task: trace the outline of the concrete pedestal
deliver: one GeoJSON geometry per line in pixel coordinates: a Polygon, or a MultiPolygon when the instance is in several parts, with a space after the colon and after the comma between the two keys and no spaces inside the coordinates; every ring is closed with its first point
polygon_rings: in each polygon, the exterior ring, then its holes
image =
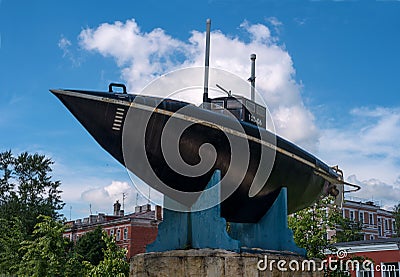
{"type": "Polygon", "coordinates": [[[212,277],[223,276],[231,277],[236,276],[303,276],[318,277],[323,276],[323,271],[319,270],[320,263],[314,261],[315,266],[312,265],[313,262],[307,261],[304,257],[281,252],[269,253],[239,253],[218,249],[192,249],[188,250],[177,250],[162,252],[154,252],[139,254],[133,257],[130,262],[130,276],[140,277],[149,276],[173,276],[177,277],[182,276],[208,276],[212,277]]]}

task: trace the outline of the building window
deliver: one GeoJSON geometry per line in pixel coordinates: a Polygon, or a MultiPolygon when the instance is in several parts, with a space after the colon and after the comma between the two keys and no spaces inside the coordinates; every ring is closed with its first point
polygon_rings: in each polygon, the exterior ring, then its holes
{"type": "Polygon", "coordinates": [[[369,224],[372,225],[374,224],[373,219],[373,214],[370,213],[369,216],[369,224]]]}
{"type": "Polygon", "coordinates": [[[350,211],[349,216],[350,220],[353,221],[354,221],[354,211],[350,211]]]}
{"type": "Polygon", "coordinates": [[[362,225],[364,222],[364,212],[359,212],[359,221],[362,225]]]}
{"type": "Polygon", "coordinates": [[[385,219],[385,230],[388,230],[389,229],[388,224],[388,219],[385,219]]]}
{"type": "Polygon", "coordinates": [[[356,276],[359,277],[372,277],[374,276],[373,265],[370,265],[369,268],[363,268],[361,265],[361,270],[357,270],[356,272],[356,276]]]}
{"type": "Polygon", "coordinates": [[[114,235],[114,229],[111,229],[110,232],[110,236],[113,237],[114,235]]]}
{"type": "Polygon", "coordinates": [[[392,225],[393,229],[392,229],[394,233],[396,230],[396,223],[393,219],[392,225]]]}
{"type": "Polygon", "coordinates": [[[378,227],[378,235],[381,236],[382,236],[382,229],[381,228],[383,227],[379,226],[378,227]]]}
{"type": "Polygon", "coordinates": [[[119,228],[117,231],[116,241],[119,241],[120,239],[121,234],[121,230],[119,228]]]}
{"type": "Polygon", "coordinates": [[[123,238],[125,240],[129,239],[128,238],[128,228],[125,227],[124,229],[123,238]]]}
{"type": "Polygon", "coordinates": [[[370,235],[370,240],[374,240],[374,235],[370,235]]]}
{"type": "Polygon", "coordinates": [[[382,277],[399,277],[399,263],[395,262],[391,262],[393,263],[382,263],[381,266],[382,277]]]}

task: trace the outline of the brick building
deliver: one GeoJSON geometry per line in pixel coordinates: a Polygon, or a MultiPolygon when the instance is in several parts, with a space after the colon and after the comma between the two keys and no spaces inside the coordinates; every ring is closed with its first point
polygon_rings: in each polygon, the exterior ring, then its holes
{"type": "Polygon", "coordinates": [[[348,218],[356,222],[360,222],[362,225],[362,230],[364,234],[364,240],[369,240],[385,238],[390,238],[397,233],[395,231],[396,223],[392,212],[385,210],[381,208],[378,202],[370,201],[363,201],[345,200],[342,209],[343,217],[348,218]]]}
{"type": "Polygon", "coordinates": [[[151,210],[151,205],[147,204],[142,206],[137,206],[134,213],[124,215],[124,211],[120,209],[122,205],[117,201],[114,205],[114,211],[113,215],[108,215],[101,213],[97,215],[91,215],[86,218],[65,222],[66,229],[63,236],[75,242],[84,234],[93,230],[99,226],[108,233],[106,234],[115,236],[116,244],[128,250],[127,257],[129,259],[136,254],[145,252],[146,245],[154,241],[157,235],[158,225],[162,219],[162,208],[156,205],[155,210],[151,210]]]}
{"type": "Polygon", "coordinates": [[[346,253],[346,259],[357,261],[356,257],[363,257],[374,263],[364,267],[364,266],[360,260],[360,267],[356,267],[352,271],[350,266],[348,267],[350,275],[353,277],[400,277],[400,238],[387,238],[385,239],[379,239],[338,243],[333,245],[338,249],[338,253],[346,253]]]}

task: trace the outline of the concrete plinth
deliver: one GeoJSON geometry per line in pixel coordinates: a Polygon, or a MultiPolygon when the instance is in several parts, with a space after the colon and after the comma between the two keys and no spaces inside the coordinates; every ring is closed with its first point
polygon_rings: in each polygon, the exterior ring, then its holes
{"type": "Polygon", "coordinates": [[[189,250],[177,250],[162,252],[154,252],[139,254],[133,257],[130,262],[130,276],[140,277],[149,276],[177,276],[175,277],[184,276],[208,276],[212,277],[221,276],[274,276],[303,276],[318,277],[323,276],[323,271],[319,270],[320,262],[315,262],[315,268],[313,271],[313,265],[303,257],[296,255],[292,255],[285,253],[239,253],[218,249],[191,249],[189,250]]]}

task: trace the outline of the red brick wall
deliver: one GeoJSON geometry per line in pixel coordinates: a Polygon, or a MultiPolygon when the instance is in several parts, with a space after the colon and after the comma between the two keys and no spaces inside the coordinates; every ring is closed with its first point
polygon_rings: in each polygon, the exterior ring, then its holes
{"type": "Polygon", "coordinates": [[[157,226],[151,226],[132,226],[131,229],[131,242],[129,251],[128,255],[128,259],[135,255],[140,253],[144,253],[146,250],[146,245],[152,243],[156,238],[158,231],[158,230],[157,226]]]}

